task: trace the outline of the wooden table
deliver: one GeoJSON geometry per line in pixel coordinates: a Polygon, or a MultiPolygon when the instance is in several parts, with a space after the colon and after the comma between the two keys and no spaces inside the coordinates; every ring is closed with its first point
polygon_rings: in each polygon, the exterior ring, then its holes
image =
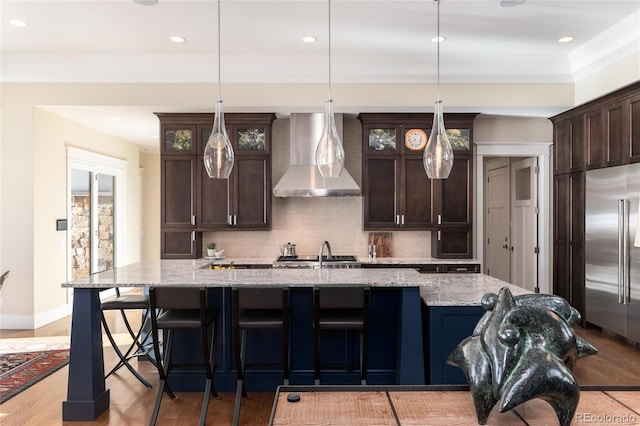
{"type": "MultiPolygon", "coordinates": [[[[466,386],[369,386],[331,387],[325,386],[309,387],[289,386],[279,388],[275,398],[269,425],[347,425],[351,426],[388,425],[430,425],[478,425],[472,397],[466,386]],[[296,394],[300,396],[299,402],[287,402],[289,394],[296,394]]],[[[640,424],[640,386],[634,387],[585,387],[581,392],[580,400],[573,422],[595,425],[610,424],[640,424]]],[[[558,420],[551,406],[540,399],[534,399],[504,413],[500,413],[495,407],[487,420],[487,425],[558,425],[558,420]]]]}

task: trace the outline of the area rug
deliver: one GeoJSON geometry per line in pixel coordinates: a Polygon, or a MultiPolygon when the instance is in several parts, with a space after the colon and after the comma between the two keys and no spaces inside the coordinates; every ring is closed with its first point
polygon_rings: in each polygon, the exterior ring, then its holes
{"type": "Polygon", "coordinates": [[[68,364],[69,354],[68,348],[62,350],[54,350],[34,352],[8,353],[0,353],[0,404],[1,404],[68,364]]]}

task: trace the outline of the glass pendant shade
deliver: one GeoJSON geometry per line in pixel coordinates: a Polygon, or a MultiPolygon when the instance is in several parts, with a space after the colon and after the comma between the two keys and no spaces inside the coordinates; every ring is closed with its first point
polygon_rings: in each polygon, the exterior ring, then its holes
{"type": "Polygon", "coordinates": [[[442,101],[438,100],[435,104],[433,127],[423,154],[423,163],[427,176],[431,179],[444,179],[448,177],[451,171],[453,165],[454,155],[453,150],[447,136],[443,116],[442,101]]]}
{"type": "Polygon", "coordinates": [[[327,100],[326,106],[323,131],[317,146],[315,156],[317,167],[322,177],[326,178],[337,177],[341,175],[344,167],[345,153],[335,125],[335,120],[332,100],[327,100]]]}
{"type": "Polygon", "coordinates": [[[209,177],[219,179],[228,179],[233,168],[234,162],[234,152],[225,128],[222,100],[218,100],[216,104],[214,121],[212,131],[207,143],[204,153],[204,165],[209,177]]]}

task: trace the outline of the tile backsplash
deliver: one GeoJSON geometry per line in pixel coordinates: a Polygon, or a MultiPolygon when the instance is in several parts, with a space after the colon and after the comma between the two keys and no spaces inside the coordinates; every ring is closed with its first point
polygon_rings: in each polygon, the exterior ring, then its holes
{"type": "MultiPolygon", "coordinates": [[[[280,253],[280,245],[290,242],[296,245],[296,253],[300,255],[317,254],[323,240],[329,240],[334,254],[351,254],[366,257],[369,231],[362,231],[363,214],[362,210],[363,196],[352,197],[272,198],[272,229],[268,231],[232,231],[208,232],[203,234],[203,248],[211,241],[216,242],[218,249],[224,249],[227,257],[277,257],[280,253]]],[[[361,126],[359,121],[354,117],[345,115],[343,141],[346,154],[346,168],[360,187],[362,184],[361,126]]],[[[430,257],[431,231],[397,231],[392,234],[392,255],[400,257],[430,257]]],[[[289,118],[280,118],[275,120],[272,130],[272,185],[276,184],[289,164],[289,118]]]]}

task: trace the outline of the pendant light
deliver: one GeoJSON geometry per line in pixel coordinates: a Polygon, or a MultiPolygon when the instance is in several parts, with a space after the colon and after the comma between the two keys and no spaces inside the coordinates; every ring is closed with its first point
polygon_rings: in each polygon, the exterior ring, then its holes
{"type": "Polygon", "coordinates": [[[315,155],[317,168],[323,178],[331,178],[340,176],[344,167],[345,153],[340,138],[336,129],[331,88],[331,0],[328,0],[328,50],[329,58],[328,62],[329,76],[328,80],[329,98],[325,106],[324,128],[316,149],[315,155]]]}
{"type": "Polygon", "coordinates": [[[440,45],[441,41],[440,34],[440,0],[435,0],[437,3],[437,100],[435,104],[432,130],[426,147],[423,154],[423,163],[427,176],[431,179],[444,179],[448,177],[453,166],[454,154],[450,143],[448,139],[444,123],[442,102],[440,99],[440,45]]]}
{"type": "Polygon", "coordinates": [[[221,88],[220,43],[220,0],[218,0],[218,98],[216,103],[214,120],[212,130],[204,151],[204,165],[209,177],[217,179],[228,179],[231,173],[234,163],[234,152],[227,134],[224,120],[223,105],[221,98],[221,88]]]}

